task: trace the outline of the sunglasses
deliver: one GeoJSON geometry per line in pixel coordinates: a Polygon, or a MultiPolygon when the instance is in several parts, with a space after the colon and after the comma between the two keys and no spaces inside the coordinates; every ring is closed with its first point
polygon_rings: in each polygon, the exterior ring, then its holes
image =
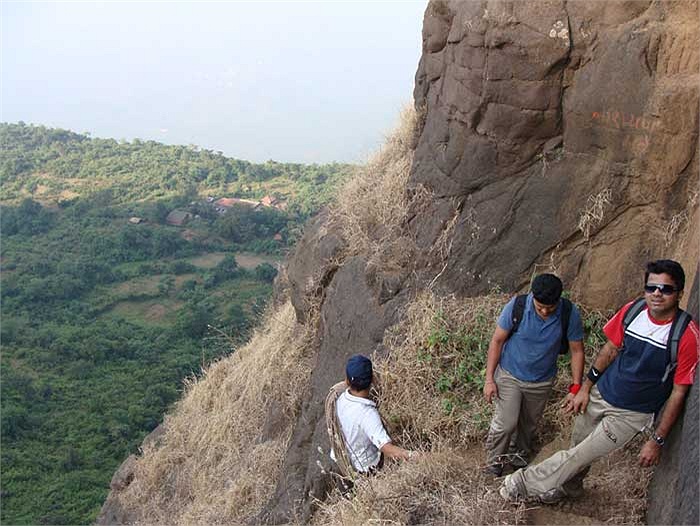
{"type": "Polygon", "coordinates": [[[644,288],[645,292],[651,294],[655,293],[658,289],[663,295],[670,295],[674,294],[677,290],[674,286],[666,284],[661,285],[657,284],[647,284],[644,288]]]}

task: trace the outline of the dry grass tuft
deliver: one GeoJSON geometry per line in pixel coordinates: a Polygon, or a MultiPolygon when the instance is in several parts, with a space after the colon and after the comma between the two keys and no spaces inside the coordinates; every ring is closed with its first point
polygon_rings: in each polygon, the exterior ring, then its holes
{"type": "Polygon", "coordinates": [[[682,238],[687,231],[689,224],[689,217],[687,211],[683,211],[673,215],[665,228],[664,235],[665,246],[669,247],[676,238],[678,234],[683,230],[685,230],[681,236],[678,236],[682,238]]]}
{"type": "Polygon", "coordinates": [[[486,480],[473,461],[478,452],[448,450],[424,454],[419,460],[387,468],[372,478],[363,478],[356,483],[353,497],[348,500],[335,491],[320,508],[313,520],[313,524],[324,524],[350,526],[370,524],[523,524],[524,512],[522,507],[505,506],[497,491],[497,486],[486,480]]]}
{"type": "Polygon", "coordinates": [[[413,149],[421,115],[411,107],[407,107],[401,112],[399,125],[387,138],[381,149],[340,189],[330,210],[331,222],[338,225],[349,247],[350,255],[362,253],[368,255],[370,261],[397,267],[407,266],[409,262],[406,246],[411,243],[403,231],[411,199],[406,190],[413,158],[413,149]]]}
{"type": "Polygon", "coordinates": [[[275,486],[294,422],[299,415],[301,390],[291,388],[310,375],[307,335],[302,327],[296,324],[293,307],[287,302],[269,315],[262,328],[254,334],[250,342],[230,356],[211,365],[201,379],[189,381],[185,395],[165,422],[166,432],[159,444],[146,449],[136,465],[134,480],[119,498],[126,509],[139,510],[139,522],[151,524],[228,524],[244,522],[257,514],[270,497],[275,486]],[[280,416],[278,428],[272,429],[268,438],[262,435],[266,419],[273,412],[280,416]]]}
{"type": "Polygon", "coordinates": [[[383,409],[390,426],[418,439],[425,446],[437,441],[454,445],[462,445],[468,441],[481,438],[487,429],[491,414],[491,407],[484,403],[481,391],[483,387],[486,353],[496,319],[507,299],[506,295],[494,295],[458,300],[454,297],[440,298],[430,292],[423,292],[409,305],[401,322],[389,331],[384,342],[389,351],[386,358],[377,360],[377,369],[381,372],[383,409]]]}
{"type": "Polygon", "coordinates": [[[585,481],[586,493],[583,500],[575,504],[583,508],[598,508],[598,517],[610,524],[625,525],[645,524],[647,501],[647,490],[653,471],[649,469],[644,469],[639,466],[638,454],[646,438],[640,435],[623,448],[600,460],[593,466],[590,474],[585,481]],[[619,491],[624,488],[623,496],[619,491]]]}
{"type": "Polygon", "coordinates": [[[612,191],[607,188],[596,194],[589,196],[585,208],[579,217],[578,228],[582,233],[586,241],[590,238],[591,230],[598,226],[602,220],[607,208],[612,202],[612,191]]]}

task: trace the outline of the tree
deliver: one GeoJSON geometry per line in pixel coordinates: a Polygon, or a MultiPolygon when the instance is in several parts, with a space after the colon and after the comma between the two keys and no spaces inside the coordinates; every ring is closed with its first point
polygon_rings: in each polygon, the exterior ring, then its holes
{"type": "Polygon", "coordinates": [[[175,285],[175,280],[174,276],[170,275],[165,275],[167,276],[162,277],[158,285],[158,291],[160,295],[167,295],[174,289],[175,285]]]}
{"type": "Polygon", "coordinates": [[[237,262],[233,254],[227,254],[217,265],[214,270],[214,278],[215,284],[235,278],[241,273],[237,262]]]}
{"type": "Polygon", "coordinates": [[[268,263],[263,263],[256,266],[255,271],[255,275],[258,280],[271,283],[273,282],[278,272],[273,266],[268,263]]]}

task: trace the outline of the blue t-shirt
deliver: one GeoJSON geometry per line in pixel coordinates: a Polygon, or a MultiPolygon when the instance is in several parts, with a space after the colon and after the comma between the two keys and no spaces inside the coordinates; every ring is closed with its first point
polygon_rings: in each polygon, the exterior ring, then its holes
{"type": "MultiPolygon", "coordinates": [[[[504,344],[499,363],[501,367],[520,380],[528,382],[541,382],[553,378],[556,374],[562,333],[561,320],[562,303],[561,300],[555,312],[544,321],[536,312],[533,301],[533,297],[531,293],[527,295],[523,317],[517,330],[504,344]]],[[[581,318],[577,306],[572,304],[567,337],[569,341],[582,341],[584,336],[581,318]]],[[[497,323],[499,327],[509,332],[512,328],[512,317],[515,300],[513,297],[503,309],[497,323]]]]}

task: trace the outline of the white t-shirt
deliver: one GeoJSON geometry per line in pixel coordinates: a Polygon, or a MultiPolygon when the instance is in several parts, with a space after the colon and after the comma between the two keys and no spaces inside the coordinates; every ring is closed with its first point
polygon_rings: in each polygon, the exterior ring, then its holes
{"type": "MultiPolygon", "coordinates": [[[[347,446],[349,456],[355,469],[360,472],[366,472],[379,463],[380,457],[380,449],[391,440],[383,426],[375,403],[368,399],[354,396],[347,390],[338,397],[336,404],[337,414],[347,446]]],[[[335,460],[335,455],[331,451],[331,457],[335,460]]]]}

